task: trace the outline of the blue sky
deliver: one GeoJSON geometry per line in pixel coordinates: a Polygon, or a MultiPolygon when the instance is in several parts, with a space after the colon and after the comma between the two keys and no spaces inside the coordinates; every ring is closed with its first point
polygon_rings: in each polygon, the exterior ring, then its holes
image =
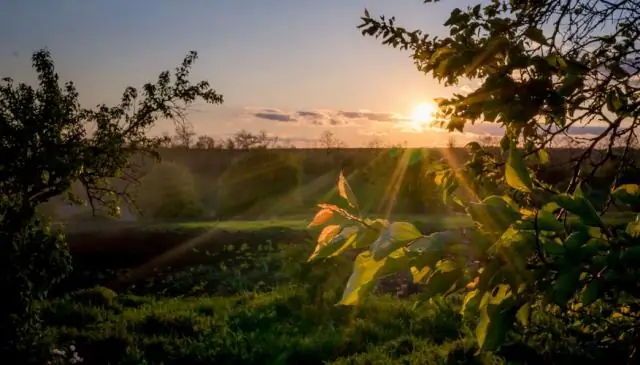
{"type": "MultiPolygon", "coordinates": [[[[107,1],[55,0],[0,0],[0,77],[9,76],[22,81],[32,81],[29,56],[34,50],[44,47],[51,49],[62,79],[71,79],[77,84],[83,103],[89,105],[116,102],[125,86],[136,86],[153,79],[161,70],[175,67],[189,50],[197,50],[200,56],[193,73],[193,80],[207,79],[225,98],[225,105],[216,108],[198,106],[190,117],[198,133],[223,136],[240,129],[261,130],[298,140],[317,138],[324,130],[331,130],[350,145],[362,144],[376,136],[390,143],[403,142],[426,145],[442,143],[448,138],[441,131],[417,131],[402,121],[417,104],[450,93],[429,77],[417,72],[407,53],[381,45],[377,40],[362,36],[356,28],[365,7],[373,14],[395,15],[399,23],[409,28],[419,28],[435,34],[444,32],[443,23],[454,6],[463,7],[476,1],[446,1],[436,4],[422,4],[422,0],[163,0],[107,1]]],[[[173,129],[169,123],[162,122],[154,133],[173,129]]]]}

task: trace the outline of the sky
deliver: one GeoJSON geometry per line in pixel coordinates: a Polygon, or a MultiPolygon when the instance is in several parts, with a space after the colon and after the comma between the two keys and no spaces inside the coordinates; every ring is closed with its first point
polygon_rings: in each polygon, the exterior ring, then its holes
{"type": "MultiPolygon", "coordinates": [[[[195,105],[189,117],[197,133],[222,138],[242,129],[267,132],[298,143],[309,143],[328,129],[349,146],[365,145],[374,138],[384,143],[429,146],[446,144],[449,137],[444,131],[432,128],[417,128],[410,118],[416,106],[459,89],[446,89],[430,77],[419,73],[406,52],[387,47],[371,37],[363,37],[356,27],[366,7],[372,15],[396,16],[398,24],[410,29],[421,29],[432,34],[443,34],[445,22],[452,8],[475,4],[475,0],[444,1],[436,4],[423,4],[421,0],[140,0],[133,1],[61,0],[0,0],[0,77],[10,76],[19,81],[32,82],[35,76],[30,64],[30,53],[45,46],[52,52],[61,79],[75,81],[85,106],[116,103],[126,85],[139,86],[154,79],[160,71],[175,68],[189,50],[197,50],[199,57],[192,74],[192,81],[207,80],[226,100],[222,106],[195,105]]],[[[155,134],[174,130],[170,122],[161,120],[151,133],[155,134]]],[[[474,134],[497,133],[497,128],[475,128],[474,134]]]]}

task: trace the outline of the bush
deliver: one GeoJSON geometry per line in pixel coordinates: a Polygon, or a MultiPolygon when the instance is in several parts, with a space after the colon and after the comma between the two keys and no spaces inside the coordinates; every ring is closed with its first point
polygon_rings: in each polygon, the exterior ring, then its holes
{"type": "Polygon", "coordinates": [[[253,207],[262,202],[270,200],[291,192],[300,184],[300,168],[296,163],[282,154],[275,151],[261,150],[249,150],[236,158],[228,169],[220,176],[218,193],[219,199],[219,205],[218,216],[225,218],[234,217],[247,212],[253,207]]]}
{"type": "Polygon", "coordinates": [[[28,351],[34,352],[33,347],[37,340],[39,325],[39,317],[33,303],[44,298],[52,286],[60,281],[70,271],[70,258],[65,238],[61,233],[51,231],[48,222],[33,218],[23,229],[16,231],[14,227],[10,227],[11,223],[6,221],[0,221],[0,288],[3,298],[0,302],[0,351],[1,355],[18,356],[16,352],[28,351]]]}
{"type": "Polygon", "coordinates": [[[155,166],[142,180],[137,196],[136,201],[144,217],[165,219],[178,218],[194,218],[204,215],[204,209],[195,185],[195,181],[192,175],[186,167],[173,163],[164,162],[155,166]]]}

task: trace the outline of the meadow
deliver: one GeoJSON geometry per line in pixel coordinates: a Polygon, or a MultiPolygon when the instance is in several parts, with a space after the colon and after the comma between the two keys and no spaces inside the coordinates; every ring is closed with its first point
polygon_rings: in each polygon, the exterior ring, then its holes
{"type": "MultiPolygon", "coordinates": [[[[38,304],[45,326],[44,341],[60,349],[59,361],[72,361],[73,353],[87,364],[468,364],[595,362],[611,353],[597,349],[568,347],[577,338],[551,313],[536,313],[533,319],[539,328],[537,337],[517,340],[497,353],[478,355],[472,324],[465,321],[460,314],[461,298],[435,298],[428,302],[420,301],[420,290],[400,275],[383,279],[378,283],[375,296],[359,307],[336,306],[352,268],[352,256],[335,257],[323,263],[307,263],[306,259],[313,250],[316,230],[306,228],[307,220],[292,216],[288,219],[257,221],[193,221],[128,224],[108,223],[88,229],[68,227],[68,239],[74,262],[74,273],[58,286],[50,299],[38,304]]],[[[462,228],[472,223],[465,216],[405,216],[425,233],[443,229],[462,228]]]]}
{"type": "MultiPolygon", "coordinates": [[[[424,175],[430,166],[421,159],[407,164],[402,181],[390,179],[403,157],[390,150],[280,151],[265,150],[243,151],[171,149],[163,151],[163,164],[149,165],[137,199],[147,214],[132,221],[91,218],[79,214],[63,220],[74,267],[72,274],[52,289],[50,299],[38,304],[45,325],[44,342],[65,352],[60,361],[75,351],[87,364],[470,364],[593,362],[612,356],[612,350],[572,345],[580,334],[567,328],[566,319],[553,313],[534,312],[535,337],[515,338],[498,352],[478,354],[473,325],[461,316],[462,297],[421,299],[422,289],[402,273],[383,278],[377,285],[374,297],[358,308],[337,306],[352,269],[355,254],[341,256],[317,263],[307,263],[320,229],[306,227],[319,200],[335,200],[336,164],[348,172],[364,201],[375,203],[366,208],[373,217],[389,212],[394,220],[410,221],[424,233],[472,227],[474,223],[469,217],[442,204],[438,191],[424,175]],[[236,205],[231,204],[238,195],[254,197],[236,205]],[[280,184],[284,189],[269,190],[269,186],[280,184]],[[383,203],[394,198],[392,208],[383,203]],[[267,162],[268,169],[255,168],[267,162]]],[[[608,224],[626,223],[630,216],[613,211],[605,216],[608,224]]],[[[555,158],[568,158],[570,151],[555,151],[555,158]]],[[[465,158],[465,149],[455,149],[448,152],[465,158]]]]}

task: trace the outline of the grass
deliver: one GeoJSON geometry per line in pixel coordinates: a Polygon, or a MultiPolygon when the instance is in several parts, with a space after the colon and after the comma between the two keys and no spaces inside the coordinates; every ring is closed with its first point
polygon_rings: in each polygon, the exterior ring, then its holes
{"type": "MultiPolygon", "coordinates": [[[[351,271],[352,262],[342,256],[323,263],[304,262],[313,248],[304,219],[210,222],[170,222],[137,226],[134,230],[139,236],[124,237],[94,233],[85,237],[89,246],[105,235],[105,247],[111,250],[114,262],[119,263],[143,250],[165,245],[163,238],[178,244],[203,231],[225,231],[207,246],[191,249],[187,262],[180,266],[156,271],[115,291],[95,285],[102,283],[89,275],[79,289],[59,291],[57,297],[39,304],[45,325],[43,335],[49,347],[67,347],[72,344],[88,364],[403,364],[601,363],[605,358],[613,362],[612,353],[579,347],[573,333],[554,314],[536,311],[531,321],[539,333],[523,342],[516,334],[502,352],[478,355],[473,326],[459,316],[460,298],[438,299],[414,308],[416,297],[400,298],[391,295],[393,290],[385,290],[357,308],[335,307],[351,271]],[[296,238],[295,232],[306,234],[296,238]]],[[[470,223],[465,217],[400,217],[434,229],[462,227],[470,223]]],[[[111,265],[106,251],[96,250],[96,261],[83,262],[76,257],[77,267],[87,271],[98,271],[97,264],[111,265]]],[[[624,216],[613,214],[606,219],[622,221],[624,216]]]]}
{"type": "Polygon", "coordinates": [[[382,294],[357,308],[335,306],[351,269],[350,260],[340,257],[323,264],[305,264],[304,259],[312,247],[305,245],[267,245],[259,254],[247,246],[236,251],[236,256],[222,259],[212,255],[210,263],[149,280],[119,293],[100,287],[76,291],[42,303],[39,307],[46,325],[44,336],[51,346],[73,346],[88,364],[387,364],[408,363],[431,364],[442,363],[453,364],[464,363],[473,364],[496,363],[501,358],[488,355],[474,356],[476,349],[469,327],[462,320],[456,304],[442,301],[438,304],[414,308],[414,302],[382,294]]]}
{"type": "MultiPolygon", "coordinates": [[[[108,222],[76,225],[70,224],[67,228],[68,232],[74,233],[95,231],[100,232],[131,228],[142,231],[187,231],[191,230],[204,231],[210,231],[215,230],[237,232],[247,232],[273,228],[279,228],[293,230],[306,231],[312,213],[308,216],[289,216],[269,219],[255,220],[229,220],[225,221],[205,220],[150,222],[108,222]]],[[[397,215],[392,219],[412,222],[418,226],[427,227],[434,229],[445,229],[471,227],[474,223],[467,215],[432,216],[426,215],[397,215]]],[[[610,212],[603,217],[606,223],[614,225],[628,221],[634,215],[624,212],[610,212]]],[[[569,217],[573,222],[577,217],[569,217]]]]}

